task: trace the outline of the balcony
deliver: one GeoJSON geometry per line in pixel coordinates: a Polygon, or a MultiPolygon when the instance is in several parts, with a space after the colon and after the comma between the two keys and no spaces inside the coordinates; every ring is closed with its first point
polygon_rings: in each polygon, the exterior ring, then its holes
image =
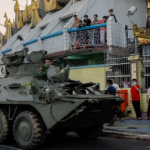
{"type": "Polygon", "coordinates": [[[106,33],[106,23],[102,23],[104,24],[100,24],[88,26],[80,28],[68,29],[68,33],[70,34],[70,48],[73,50],[81,49],[92,48],[96,47],[107,46],[106,33]]]}

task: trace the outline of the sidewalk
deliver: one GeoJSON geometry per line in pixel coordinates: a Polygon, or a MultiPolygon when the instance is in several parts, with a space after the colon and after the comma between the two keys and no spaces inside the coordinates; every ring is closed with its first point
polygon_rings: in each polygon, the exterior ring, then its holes
{"type": "Polygon", "coordinates": [[[138,139],[143,140],[150,140],[150,120],[135,120],[129,119],[131,120],[124,120],[124,122],[118,121],[116,121],[116,125],[114,126],[107,126],[107,124],[104,125],[104,131],[103,129],[104,136],[108,136],[120,138],[138,139]]]}

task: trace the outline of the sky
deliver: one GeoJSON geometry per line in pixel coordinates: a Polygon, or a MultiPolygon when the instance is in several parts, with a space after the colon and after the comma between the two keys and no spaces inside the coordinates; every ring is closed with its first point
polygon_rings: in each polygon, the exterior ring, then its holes
{"type": "MultiPolygon", "coordinates": [[[[1,1],[0,8],[0,24],[4,24],[5,21],[4,14],[6,12],[8,17],[8,19],[9,17],[12,22],[15,17],[14,9],[15,1],[11,0],[0,0],[1,1]]],[[[19,4],[23,6],[27,5],[26,4],[26,0],[18,0],[19,4]]],[[[5,32],[5,28],[4,27],[0,25],[0,30],[4,35],[5,32]]],[[[28,4],[32,3],[31,2],[31,0],[28,0],[28,4]]],[[[20,9],[24,9],[24,8],[20,6],[20,9]]]]}

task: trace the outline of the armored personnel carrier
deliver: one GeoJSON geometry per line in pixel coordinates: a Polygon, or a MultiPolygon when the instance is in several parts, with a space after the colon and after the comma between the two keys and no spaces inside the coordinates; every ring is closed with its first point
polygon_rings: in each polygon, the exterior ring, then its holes
{"type": "Polygon", "coordinates": [[[45,51],[35,51],[29,54],[28,53],[28,48],[13,54],[3,55],[2,61],[4,65],[0,65],[0,135],[0,144],[4,143],[14,138],[17,144],[23,149],[27,150],[36,148],[40,146],[44,143],[45,135],[45,131],[49,131],[53,134],[55,134],[59,136],[67,133],[71,131],[76,132],[81,138],[95,139],[99,136],[102,131],[103,124],[110,122],[123,100],[119,97],[116,96],[104,95],[97,89],[93,83],[88,83],[84,84],[78,81],[74,81],[69,79],[69,74],[70,68],[68,65],[62,72],[60,68],[53,65],[50,66],[47,71],[47,80],[41,79],[39,75],[39,69],[43,64],[43,59],[45,55],[45,51]]]}

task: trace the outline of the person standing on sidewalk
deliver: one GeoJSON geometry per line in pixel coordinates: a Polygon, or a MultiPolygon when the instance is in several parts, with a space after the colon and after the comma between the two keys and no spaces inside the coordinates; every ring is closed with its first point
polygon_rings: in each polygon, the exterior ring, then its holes
{"type": "Polygon", "coordinates": [[[141,119],[141,115],[140,100],[140,89],[141,91],[140,85],[137,84],[137,79],[133,79],[132,81],[131,94],[131,101],[133,105],[136,115],[136,118],[133,119],[143,120],[141,119]]]}
{"type": "MultiPolygon", "coordinates": [[[[112,85],[116,90],[116,96],[118,96],[117,92],[118,94],[120,92],[120,88],[118,84],[116,84],[114,78],[110,78],[110,81],[111,79],[113,84],[112,85]]],[[[121,121],[123,122],[125,120],[122,119],[123,115],[122,111],[121,113],[121,108],[120,110],[117,115],[117,116],[120,120],[121,121]]],[[[115,124],[115,123],[114,122],[114,124],[115,124]]]]}
{"type": "Polygon", "coordinates": [[[116,90],[116,96],[118,96],[117,92],[121,91],[120,90],[119,85],[115,83],[114,78],[110,78],[111,81],[112,79],[112,85],[116,90]]]}
{"type": "MultiPolygon", "coordinates": [[[[107,80],[107,86],[108,84],[107,93],[111,95],[116,95],[116,89],[113,85],[113,84],[112,80],[108,79],[110,80],[107,80]]],[[[109,126],[115,126],[115,115],[112,120],[108,125],[109,126]]]]}
{"type": "Polygon", "coordinates": [[[108,86],[107,90],[108,94],[112,95],[116,95],[116,90],[114,86],[112,86],[113,82],[112,84],[112,80],[107,80],[107,84],[108,86]]]}
{"type": "Polygon", "coordinates": [[[148,103],[148,108],[147,115],[147,119],[145,120],[149,120],[150,118],[150,89],[149,87],[147,94],[147,98],[146,102],[148,103]]]}

